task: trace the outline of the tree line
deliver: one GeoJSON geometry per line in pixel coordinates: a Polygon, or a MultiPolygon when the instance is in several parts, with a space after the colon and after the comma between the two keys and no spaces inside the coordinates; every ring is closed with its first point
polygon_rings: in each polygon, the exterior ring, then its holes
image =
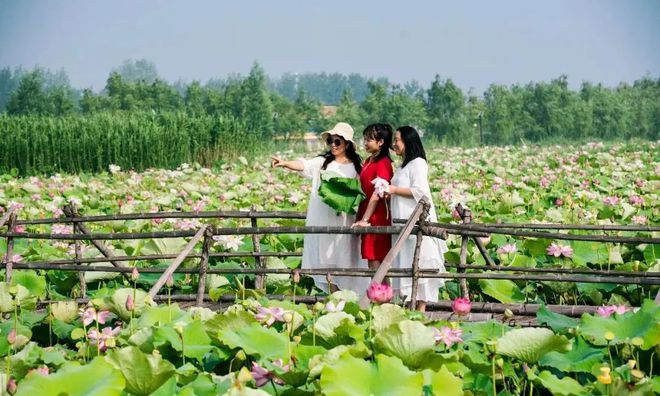
{"type": "Polygon", "coordinates": [[[510,144],[525,142],[629,139],[634,138],[657,140],[660,127],[660,78],[645,76],[630,84],[622,83],[612,89],[599,83],[583,82],[578,90],[570,89],[567,77],[563,75],[548,82],[530,82],[526,84],[502,85],[493,84],[480,96],[464,91],[451,80],[436,76],[428,87],[412,82],[401,85],[390,83],[386,78],[370,79],[357,74],[346,75],[321,73],[287,74],[276,80],[269,78],[256,62],[247,76],[231,75],[224,79],[213,79],[204,84],[198,81],[169,83],[158,76],[155,66],[146,60],[126,62],[111,72],[102,91],[96,92],[91,89],[73,89],[64,71],[54,72],[38,68],[31,70],[3,68],[0,72],[0,110],[9,116],[76,117],[137,112],[186,114],[190,117],[221,117],[239,121],[249,133],[260,139],[324,130],[337,121],[348,121],[358,130],[372,122],[388,122],[394,125],[412,124],[434,139],[451,145],[510,144]]]}

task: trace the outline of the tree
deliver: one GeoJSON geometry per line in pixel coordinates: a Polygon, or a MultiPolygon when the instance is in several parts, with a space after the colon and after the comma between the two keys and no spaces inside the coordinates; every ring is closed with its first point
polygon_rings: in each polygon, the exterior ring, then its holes
{"type": "Polygon", "coordinates": [[[460,143],[463,139],[462,134],[466,125],[464,112],[465,108],[465,98],[461,89],[454,84],[451,79],[442,81],[437,74],[435,78],[427,92],[427,97],[426,108],[429,119],[428,126],[428,131],[434,136],[440,139],[444,139],[454,143],[460,143]]]}
{"type": "Polygon", "coordinates": [[[155,64],[145,59],[135,60],[130,59],[124,61],[121,65],[113,70],[113,72],[119,74],[125,82],[136,82],[143,81],[150,84],[158,79],[158,73],[155,64]]]}
{"type": "Polygon", "coordinates": [[[43,88],[43,72],[39,69],[35,69],[34,71],[26,73],[21,79],[17,88],[10,96],[7,106],[7,112],[12,115],[31,114],[49,114],[50,110],[47,96],[43,88]]]}

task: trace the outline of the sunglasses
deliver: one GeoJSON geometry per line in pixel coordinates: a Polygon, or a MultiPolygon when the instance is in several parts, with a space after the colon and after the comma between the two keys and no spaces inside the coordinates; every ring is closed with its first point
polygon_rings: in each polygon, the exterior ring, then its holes
{"type": "Polygon", "coordinates": [[[326,140],[327,145],[330,146],[336,146],[338,147],[342,145],[343,141],[343,139],[338,138],[334,138],[328,137],[326,140]]]}

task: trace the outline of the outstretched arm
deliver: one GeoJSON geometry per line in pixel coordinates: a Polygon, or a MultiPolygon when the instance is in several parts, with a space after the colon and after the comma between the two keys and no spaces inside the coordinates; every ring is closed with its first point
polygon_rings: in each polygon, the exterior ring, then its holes
{"type": "Polygon", "coordinates": [[[302,161],[296,160],[292,160],[286,161],[277,156],[271,156],[271,167],[275,168],[280,167],[295,171],[301,171],[304,169],[304,165],[302,161]]]}

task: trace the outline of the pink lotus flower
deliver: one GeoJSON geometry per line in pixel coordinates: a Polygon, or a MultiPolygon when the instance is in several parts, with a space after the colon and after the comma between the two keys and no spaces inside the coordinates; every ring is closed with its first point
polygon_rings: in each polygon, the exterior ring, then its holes
{"type": "Polygon", "coordinates": [[[609,196],[604,198],[603,199],[603,203],[606,205],[610,206],[614,206],[618,204],[620,200],[617,196],[609,196]]]}
{"type": "Polygon", "coordinates": [[[105,351],[108,346],[108,341],[118,335],[121,331],[121,327],[119,326],[112,328],[108,326],[102,329],[100,333],[95,329],[91,329],[88,333],[88,337],[91,341],[90,344],[95,345],[98,343],[100,351],[105,351]]]}
{"type": "Polygon", "coordinates": [[[280,307],[276,307],[268,308],[260,306],[256,315],[255,313],[255,319],[261,322],[265,322],[267,326],[271,326],[275,321],[284,322],[284,317],[285,311],[280,307]]]}
{"type": "Polygon", "coordinates": [[[201,223],[199,221],[192,219],[194,220],[186,219],[179,219],[181,220],[177,220],[174,226],[176,228],[185,231],[191,230],[195,230],[201,227],[201,223]]]}
{"type": "Polygon", "coordinates": [[[434,327],[432,328],[434,332],[434,337],[436,344],[442,342],[447,346],[445,347],[451,347],[454,343],[463,342],[461,337],[463,333],[461,329],[452,329],[448,326],[444,326],[439,329],[434,327]]]}
{"type": "Polygon", "coordinates": [[[470,301],[468,297],[462,298],[464,297],[460,297],[455,299],[452,303],[452,309],[454,313],[460,316],[468,315],[471,311],[472,306],[470,301]]]}
{"type": "Polygon", "coordinates": [[[54,224],[51,229],[51,234],[72,234],[73,232],[73,227],[71,226],[60,224],[54,224]]]}
{"type": "Polygon", "coordinates": [[[331,301],[328,302],[325,307],[326,311],[331,312],[338,312],[343,311],[345,304],[345,302],[346,301],[342,300],[335,304],[331,301]]]}
{"type": "Polygon", "coordinates": [[[539,183],[541,187],[546,188],[549,186],[550,182],[548,178],[544,176],[540,179],[539,183]]]}
{"type": "Polygon", "coordinates": [[[620,315],[625,313],[630,309],[624,305],[612,305],[608,306],[603,306],[598,308],[597,310],[597,314],[602,317],[608,317],[615,313],[620,315]]]}
{"type": "Polygon", "coordinates": [[[636,179],[635,184],[637,187],[642,188],[645,186],[646,182],[645,180],[641,179],[636,179]]]}
{"type": "Polygon", "coordinates": [[[97,311],[92,307],[80,311],[80,315],[83,320],[83,324],[88,327],[93,321],[97,321],[100,324],[105,324],[107,320],[110,315],[109,311],[97,311]]]}
{"type": "Polygon", "coordinates": [[[643,198],[637,195],[633,195],[629,197],[629,201],[631,205],[638,206],[639,206],[643,205],[644,201],[643,198]]]}
{"type": "Polygon", "coordinates": [[[517,250],[517,248],[515,244],[507,244],[497,249],[497,253],[500,254],[506,254],[515,253],[517,250]]]}
{"type": "Polygon", "coordinates": [[[572,257],[573,253],[573,248],[567,245],[561,245],[553,243],[546,249],[547,254],[551,256],[558,257],[564,256],[564,257],[568,258],[572,257]]]}
{"type": "Polygon", "coordinates": [[[555,205],[558,206],[562,206],[563,204],[563,200],[561,198],[557,198],[555,201],[555,205]]]}
{"type": "Polygon", "coordinates": [[[34,369],[30,369],[28,372],[28,374],[33,372],[40,375],[45,376],[49,375],[49,370],[48,366],[41,366],[39,367],[34,369]]]}
{"type": "Polygon", "coordinates": [[[372,283],[367,290],[367,295],[370,301],[377,304],[388,303],[393,297],[393,291],[392,287],[386,284],[378,283],[372,283]]]}
{"type": "Polygon", "coordinates": [[[17,263],[23,261],[23,256],[22,256],[18,254],[13,254],[11,260],[13,263],[17,263]]]}
{"type": "MultiPolygon", "coordinates": [[[[282,379],[278,378],[274,373],[266,369],[253,361],[251,373],[255,381],[255,385],[258,387],[261,387],[267,383],[272,379],[276,384],[282,385],[285,383],[282,379]]],[[[283,369],[284,373],[289,371],[289,365],[283,365],[282,359],[278,359],[273,361],[273,365],[277,366],[283,369]]]]}
{"type": "Polygon", "coordinates": [[[303,197],[301,194],[296,191],[295,191],[290,194],[289,193],[288,201],[293,204],[297,204],[303,197]]]}
{"type": "Polygon", "coordinates": [[[636,224],[643,225],[647,223],[647,217],[642,215],[637,215],[632,217],[632,222],[636,224]]]}
{"type": "Polygon", "coordinates": [[[26,230],[24,225],[16,225],[14,228],[14,232],[21,233],[25,232],[25,230],[26,230]]]}

